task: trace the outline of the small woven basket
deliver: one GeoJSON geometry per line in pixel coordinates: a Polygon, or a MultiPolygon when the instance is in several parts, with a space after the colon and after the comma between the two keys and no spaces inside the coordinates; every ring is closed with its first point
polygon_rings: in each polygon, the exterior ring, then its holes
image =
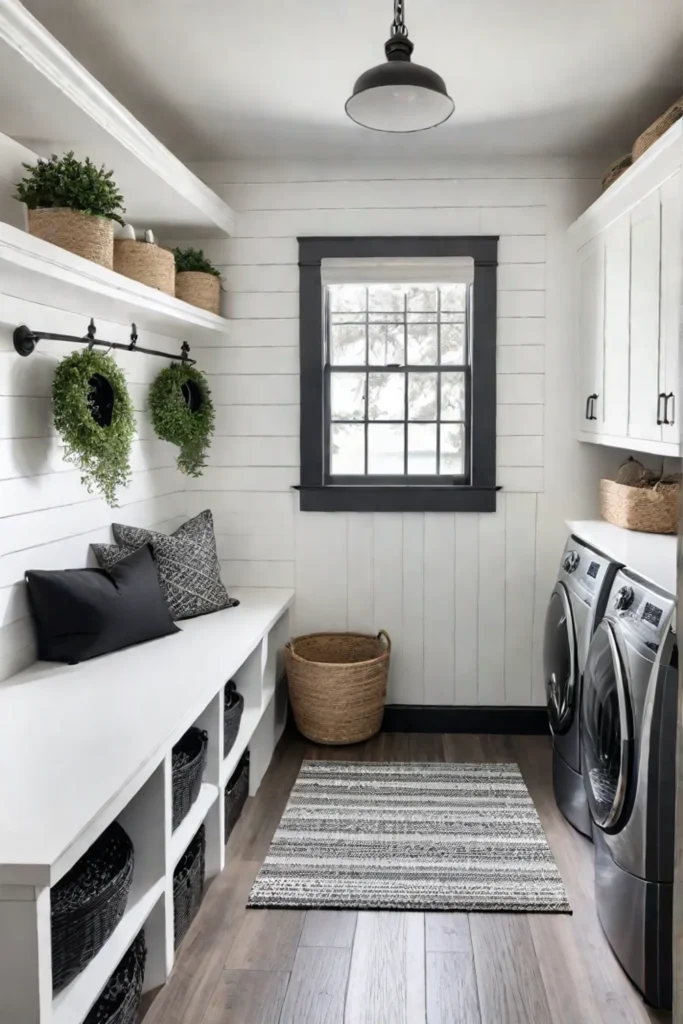
{"type": "Polygon", "coordinates": [[[173,831],[177,828],[189,811],[197,798],[201,789],[207,754],[208,732],[192,727],[173,748],[172,757],[172,825],[173,831]]]}
{"type": "Polygon", "coordinates": [[[226,844],[240,816],[249,794],[249,752],[247,751],[243,756],[225,788],[224,798],[225,808],[224,840],[226,844]]]}
{"type": "Polygon", "coordinates": [[[175,295],[175,260],[173,252],[157,245],[130,239],[114,239],[114,270],[125,276],[170,295],[175,295]]]}
{"type": "Polygon", "coordinates": [[[235,681],[231,681],[225,686],[224,703],[224,749],[223,756],[227,757],[237,738],[244,707],[244,698],[236,689],[235,681]]]}
{"type": "Polygon", "coordinates": [[[29,232],[33,235],[109,269],[113,269],[114,235],[113,221],[107,218],[93,215],[67,208],[28,209],[28,220],[29,232]]]}
{"type": "Polygon", "coordinates": [[[603,176],[602,181],[602,190],[603,192],[613,184],[627,170],[632,166],[633,159],[631,152],[624,155],[610,165],[603,176]]]}
{"type": "Polygon", "coordinates": [[[290,699],[297,727],[304,736],[313,742],[330,745],[341,745],[361,742],[376,734],[381,728],[385,704],[391,647],[390,637],[381,629],[377,636],[355,633],[315,633],[294,638],[286,645],[285,654],[290,699]]]}
{"type": "Polygon", "coordinates": [[[137,1024],[145,971],[146,951],[144,932],[140,932],[134,942],[118,965],[101,995],[88,1014],[83,1024],[137,1024]]]}
{"type": "Polygon", "coordinates": [[[175,289],[176,297],[188,303],[218,315],[220,311],[220,290],[221,282],[219,277],[208,273],[192,271],[184,271],[176,274],[175,289]]]}
{"type": "Polygon", "coordinates": [[[633,146],[632,155],[634,161],[644,154],[670,127],[683,117],[683,97],[681,97],[644,132],[637,138],[633,146]]]}
{"type": "Polygon", "coordinates": [[[630,530],[652,533],[667,534],[674,534],[678,533],[680,490],[679,484],[658,484],[653,487],[634,487],[608,479],[602,479],[600,483],[600,510],[603,518],[614,525],[630,530]]]}
{"type": "Polygon", "coordinates": [[[205,880],[205,856],[206,846],[205,827],[202,825],[191,842],[174,871],[173,882],[174,926],[174,947],[178,948],[198,911],[202,900],[205,880]]]}

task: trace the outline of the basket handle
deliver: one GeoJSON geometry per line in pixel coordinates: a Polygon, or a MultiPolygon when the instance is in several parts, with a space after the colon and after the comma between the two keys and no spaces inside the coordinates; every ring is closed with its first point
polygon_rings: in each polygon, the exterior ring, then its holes
{"type": "Polygon", "coordinates": [[[377,639],[379,640],[383,638],[386,642],[387,649],[387,653],[391,654],[392,643],[389,635],[384,629],[380,629],[377,635],[377,639]]]}

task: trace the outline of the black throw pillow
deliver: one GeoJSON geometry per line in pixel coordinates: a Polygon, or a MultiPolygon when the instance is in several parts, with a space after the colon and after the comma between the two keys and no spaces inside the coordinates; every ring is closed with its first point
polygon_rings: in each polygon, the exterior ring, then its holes
{"type": "Polygon", "coordinates": [[[178,632],[161,591],[150,549],[145,545],[108,569],[78,569],[58,571],[29,571],[25,574],[31,606],[37,630],[40,659],[74,664],[136,644],[178,632]]]}

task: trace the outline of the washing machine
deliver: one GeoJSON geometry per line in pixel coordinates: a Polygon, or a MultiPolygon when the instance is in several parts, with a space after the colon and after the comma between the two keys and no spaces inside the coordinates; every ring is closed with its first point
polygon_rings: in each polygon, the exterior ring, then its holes
{"type": "Polygon", "coordinates": [[[584,777],[594,827],[596,904],[603,930],[623,968],[651,1005],[661,1008],[671,1007],[672,973],[672,912],[674,851],[675,765],[677,709],[677,645],[673,629],[675,602],[671,595],[624,569],[616,574],[603,618],[592,639],[584,672],[582,712],[582,752],[584,777]]]}
{"type": "Polygon", "coordinates": [[[619,564],[574,536],[570,536],[562,556],[558,577],[547,608],[544,637],[544,666],[549,724],[553,743],[553,783],[556,801],[565,818],[580,832],[590,838],[592,829],[581,768],[580,712],[582,677],[590,640],[601,618],[612,583],[619,564]]]}

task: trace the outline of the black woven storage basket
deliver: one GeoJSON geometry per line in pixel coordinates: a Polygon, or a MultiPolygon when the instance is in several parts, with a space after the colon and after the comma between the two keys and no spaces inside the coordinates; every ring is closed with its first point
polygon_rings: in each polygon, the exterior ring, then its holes
{"type": "Polygon", "coordinates": [[[146,951],[144,932],[140,932],[112,975],[101,995],[88,1014],[83,1024],[136,1024],[140,1004],[145,971],[146,951]]]}
{"type": "Polygon", "coordinates": [[[226,844],[241,813],[249,793],[249,752],[247,751],[243,756],[228,783],[225,790],[225,822],[224,837],[226,844]]]}
{"type": "Polygon", "coordinates": [[[116,822],[109,826],[90,848],[51,891],[51,931],[53,992],[58,992],[94,958],[116,927],[124,913],[132,881],[134,860],[132,843],[123,828],[116,822]]]}
{"type": "Polygon", "coordinates": [[[230,681],[225,687],[224,710],[224,758],[228,755],[234,744],[238,734],[244,706],[244,698],[236,689],[235,681],[230,681]]]}
{"type": "Polygon", "coordinates": [[[205,875],[205,850],[206,846],[205,829],[202,824],[174,871],[173,882],[174,916],[174,940],[176,950],[187,932],[198,910],[202,900],[205,875]]]}
{"type": "Polygon", "coordinates": [[[172,758],[172,785],[173,803],[172,826],[174,831],[187,814],[198,796],[201,788],[203,775],[206,764],[208,733],[192,726],[173,749],[172,758]]]}

